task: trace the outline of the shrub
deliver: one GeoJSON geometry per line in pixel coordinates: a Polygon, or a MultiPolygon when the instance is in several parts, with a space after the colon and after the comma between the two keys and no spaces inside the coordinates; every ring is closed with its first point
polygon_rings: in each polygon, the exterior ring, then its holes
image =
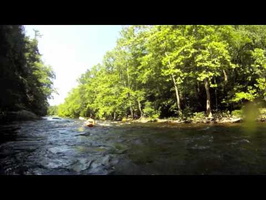
{"type": "Polygon", "coordinates": [[[188,118],[193,117],[193,113],[191,109],[192,108],[187,107],[185,109],[184,107],[182,114],[183,112],[183,117],[186,118],[188,118]]]}
{"type": "Polygon", "coordinates": [[[218,119],[221,118],[227,118],[231,117],[230,113],[231,112],[227,110],[225,111],[217,111],[213,113],[213,117],[217,119],[218,117],[218,119]]]}
{"type": "Polygon", "coordinates": [[[193,120],[201,120],[205,119],[205,113],[203,112],[197,112],[193,113],[192,121],[193,120]]]}
{"type": "Polygon", "coordinates": [[[237,118],[243,117],[243,110],[233,110],[235,111],[231,111],[233,112],[231,113],[233,117],[239,117],[237,118]]]}
{"type": "Polygon", "coordinates": [[[143,109],[144,115],[145,117],[149,117],[153,119],[158,118],[160,114],[159,111],[156,111],[151,104],[151,102],[146,102],[145,104],[145,108],[143,109]]]}
{"type": "Polygon", "coordinates": [[[260,115],[265,115],[266,117],[266,108],[261,108],[259,109],[260,115]]]}

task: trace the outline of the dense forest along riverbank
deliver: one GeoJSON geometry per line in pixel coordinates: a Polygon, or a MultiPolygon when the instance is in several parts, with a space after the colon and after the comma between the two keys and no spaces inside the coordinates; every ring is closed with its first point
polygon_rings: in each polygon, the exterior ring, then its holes
{"type": "Polygon", "coordinates": [[[0,174],[13,175],[133,175],[160,175],[171,174],[182,175],[193,174],[197,175],[214,174],[266,174],[265,166],[266,162],[266,123],[258,123],[248,131],[244,123],[230,124],[178,124],[156,123],[140,123],[97,121],[97,126],[90,128],[83,126],[84,121],[60,118],[56,119],[48,118],[36,121],[16,122],[0,126],[1,137],[0,152],[0,174]]]}

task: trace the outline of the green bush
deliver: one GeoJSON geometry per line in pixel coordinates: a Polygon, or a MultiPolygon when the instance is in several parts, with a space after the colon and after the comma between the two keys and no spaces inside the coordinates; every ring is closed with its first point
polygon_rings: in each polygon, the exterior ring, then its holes
{"type": "Polygon", "coordinates": [[[152,118],[153,119],[158,118],[160,114],[159,111],[157,111],[152,107],[151,102],[146,102],[145,104],[145,108],[143,110],[145,118],[146,117],[152,118]]]}
{"type": "Polygon", "coordinates": [[[266,108],[261,108],[259,109],[260,115],[266,115],[266,108]]]}
{"type": "Polygon", "coordinates": [[[203,112],[197,112],[193,113],[192,121],[193,120],[200,120],[205,119],[205,113],[203,112]]]}
{"type": "Polygon", "coordinates": [[[183,112],[183,117],[188,118],[193,117],[193,113],[191,108],[187,107],[185,109],[184,107],[182,114],[183,112]]]}
{"type": "Polygon", "coordinates": [[[217,111],[213,113],[213,117],[216,118],[227,118],[231,117],[230,113],[231,112],[227,110],[225,111],[217,111]]]}
{"type": "Polygon", "coordinates": [[[235,111],[231,111],[233,112],[231,113],[233,117],[243,117],[243,110],[233,110],[235,111]]]}

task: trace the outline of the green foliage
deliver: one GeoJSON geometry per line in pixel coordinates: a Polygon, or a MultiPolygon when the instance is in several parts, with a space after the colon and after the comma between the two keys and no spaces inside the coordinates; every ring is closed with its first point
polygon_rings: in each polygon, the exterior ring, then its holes
{"type": "Polygon", "coordinates": [[[260,114],[266,117],[266,108],[260,108],[259,110],[260,114]]]}
{"type": "Polygon", "coordinates": [[[91,116],[98,118],[111,119],[115,120],[130,117],[149,117],[153,118],[162,117],[191,117],[195,119],[205,119],[205,113],[197,111],[206,110],[207,115],[210,115],[212,107],[216,107],[216,116],[228,116],[227,112],[241,108],[246,101],[264,100],[266,93],[266,59],[265,55],[266,33],[266,26],[242,26],[224,25],[220,26],[210,25],[157,25],[153,26],[124,26],[115,48],[106,53],[101,64],[91,67],[86,73],[82,74],[79,80],[79,86],[71,91],[63,104],[58,107],[58,114],[62,116],[75,117],[82,116],[86,117],[91,116]],[[206,107],[208,101],[209,111],[206,107]]]}
{"type": "Polygon", "coordinates": [[[50,115],[58,115],[58,106],[49,106],[47,114],[50,115]]]}
{"type": "Polygon", "coordinates": [[[231,112],[233,113],[231,113],[233,117],[242,118],[243,116],[243,110],[242,109],[240,110],[235,110],[231,112]]]}
{"type": "Polygon", "coordinates": [[[244,100],[253,101],[255,98],[255,91],[250,91],[250,93],[243,92],[239,92],[235,94],[235,98],[232,99],[232,101],[237,102],[244,99],[244,100]]]}
{"type": "Polygon", "coordinates": [[[204,112],[196,112],[192,114],[194,115],[193,116],[192,119],[196,121],[205,119],[206,117],[204,112]]]}
{"type": "Polygon", "coordinates": [[[193,117],[193,112],[191,108],[189,107],[185,107],[187,108],[183,109],[183,116],[184,118],[188,118],[193,117]]]}
{"type": "Polygon", "coordinates": [[[38,50],[38,43],[37,38],[31,39],[24,35],[24,27],[16,25],[6,25],[4,26],[0,26],[0,78],[0,111],[13,111],[25,109],[33,112],[39,115],[43,115],[47,114],[48,104],[47,98],[51,98],[51,94],[54,90],[52,86],[55,76],[50,66],[46,66],[41,60],[41,56],[38,50]]]}
{"type": "Polygon", "coordinates": [[[143,109],[144,115],[145,117],[149,117],[153,119],[158,118],[159,116],[159,112],[154,109],[154,107],[153,107],[151,102],[145,102],[145,108],[143,109]]]}

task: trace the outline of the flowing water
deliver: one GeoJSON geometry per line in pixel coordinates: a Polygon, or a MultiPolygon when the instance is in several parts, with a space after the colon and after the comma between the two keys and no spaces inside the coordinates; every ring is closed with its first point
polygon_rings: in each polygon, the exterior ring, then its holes
{"type": "Polygon", "coordinates": [[[0,126],[0,174],[11,175],[219,175],[266,174],[266,123],[257,123],[254,130],[250,133],[243,124],[182,124],[146,123],[97,122],[97,126],[91,128],[84,126],[83,120],[43,118],[43,120],[23,122],[17,122],[0,126]]]}

